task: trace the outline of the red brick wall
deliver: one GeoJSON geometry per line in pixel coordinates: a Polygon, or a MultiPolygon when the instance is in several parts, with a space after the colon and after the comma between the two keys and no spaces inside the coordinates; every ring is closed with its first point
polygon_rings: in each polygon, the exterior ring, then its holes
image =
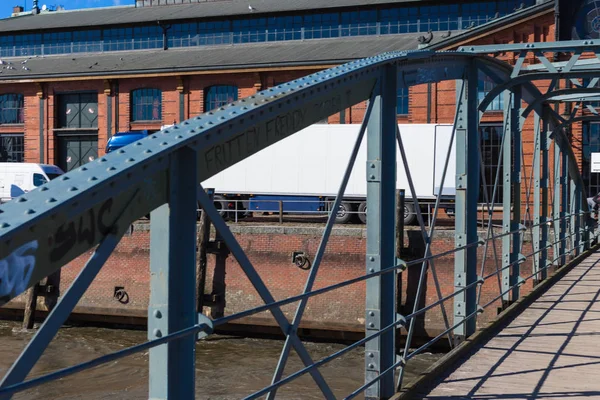
{"type": "MultiPolygon", "coordinates": [[[[237,85],[239,89],[238,96],[242,98],[274,85],[304,76],[319,70],[306,68],[295,70],[277,70],[261,72],[204,74],[179,77],[146,77],[112,80],[112,85],[118,85],[119,96],[113,99],[113,125],[119,120],[119,125],[112,128],[113,133],[130,129],[158,129],[163,125],[180,122],[179,108],[180,104],[178,87],[183,88],[185,117],[189,118],[204,112],[204,89],[212,85],[221,84],[237,85]],[[130,91],[145,87],[162,89],[162,121],[154,123],[135,123],[130,126],[130,91]]],[[[79,81],[46,83],[46,91],[45,157],[48,162],[55,163],[53,134],[55,93],[72,91],[93,90],[99,93],[99,153],[103,153],[107,138],[106,96],[103,91],[110,85],[101,80],[83,79],[79,81]]],[[[554,16],[551,11],[543,16],[485,34],[459,45],[475,45],[553,40],[554,34],[554,16]]],[[[0,132],[25,131],[27,161],[37,161],[39,157],[39,101],[36,95],[37,86],[32,83],[2,85],[0,92],[23,92],[26,97],[26,122],[24,127],[0,127],[0,132]]],[[[455,81],[431,84],[429,107],[429,122],[434,123],[453,123],[455,107],[455,81]]],[[[426,123],[428,119],[427,85],[418,85],[410,88],[409,115],[397,117],[400,123],[426,123]]],[[[528,121],[524,134],[525,156],[525,168],[531,168],[532,148],[532,121],[528,121]]],[[[345,111],[345,123],[361,123],[366,107],[364,102],[345,111]]],[[[573,126],[573,140],[578,161],[581,157],[581,148],[576,146],[581,140],[581,124],[573,126]]],[[[481,122],[502,122],[502,112],[486,112],[481,122]]],[[[498,55],[500,59],[513,63],[516,57],[512,54],[498,55]]],[[[329,123],[340,123],[340,113],[329,117],[329,123]]],[[[542,82],[539,86],[545,86],[548,82],[542,82]]],[[[526,196],[523,192],[523,202],[526,196]]]]}
{"type": "MultiPolygon", "coordinates": [[[[149,232],[146,225],[140,225],[132,236],[124,237],[77,306],[76,312],[95,314],[97,320],[103,320],[104,316],[145,317],[149,298],[149,232]],[[123,287],[128,295],[126,304],[121,303],[113,297],[116,287],[123,287]]],[[[305,251],[312,261],[320,241],[320,228],[298,228],[305,233],[275,233],[257,228],[237,228],[237,239],[276,300],[281,300],[302,293],[309,271],[296,267],[291,261],[292,251],[305,251]]],[[[361,282],[317,296],[309,300],[302,326],[311,329],[330,329],[362,332],[364,328],[365,284],[361,282]]],[[[335,284],[365,274],[365,241],[363,229],[352,228],[344,230],[350,233],[332,235],[314,287],[316,289],[335,284]]],[[[234,259],[230,255],[226,268],[226,314],[231,314],[262,305],[262,301],[234,259]]],[[[443,297],[454,291],[454,263],[453,254],[435,259],[435,269],[443,297]]],[[[403,273],[402,296],[405,315],[410,314],[415,301],[416,283],[422,264],[415,264],[403,273]]],[[[440,307],[435,307],[418,320],[419,334],[435,334],[444,328],[440,307]]],[[[91,254],[90,251],[62,268],[61,291],[64,292],[91,254]]],[[[439,231],[433,245],[435,255],[454,249],[454,235],[452,231],[439,231]]],[[[417,238],[421,236],[416,230],[406,236],[405,244],[408,248],[404,257],[407,261],[423,256],[418,251],[424,247],[417,238]]],[[[500,293],[496,278],[492,277],[484,284],[479,304],[486,304],[500,293]]],[[[426,305],[437,300],[432,268],[427,274],[426,305]]],[[[276,326],[269,313],[265,312],[246,319],[245,323],[276,326]]],[[[494,251],[491,241],[487,253],[487,259],[482,275],[488,275],[495,271],[494,251]]],[[[500,301],[496,301],[479,319],[480,324],[494,319],[500,301]]],[[[210,257],[206,292],[210,293],[214,260],[210,257]]],[[[521,264],[521,276],[528,277],[531,273],[531,262],[521,264]]],[[[284,314],[290,319],[294,316],[295,305],[283,306],[284,314]]],[[[453,304],[451,299],[445,306],[449,319],[453,320],[453,304]]],[[[522,295],[531,291],[532,284],[530,279],[522,288],[522,295]]],[[[530,242],[523,247],[523,254],[532,253],[530,242]]],[[[496,252],[501,255],[501,239],[496,239],[496,252]]],[[[16,307],[22,306],[20,297],[11,303],[16,307]]],[[[479,261],[483,257],[483,248],[479,248],[479,261]]]]}
{"type": "Polygon", "coordinates": [[[13,133],[24,134],[25,149],[26,147],[25,158],[25,162],[39,162],[40,159],[39,154],[39,99],[36,94],[36,89],[34,85],[6,84],[8,85],[0,85],[0,95],[7,94],[22,94],[24,98],[24,123],[12,125],[0,125],[0,134],[7,133],[13,133]]]}

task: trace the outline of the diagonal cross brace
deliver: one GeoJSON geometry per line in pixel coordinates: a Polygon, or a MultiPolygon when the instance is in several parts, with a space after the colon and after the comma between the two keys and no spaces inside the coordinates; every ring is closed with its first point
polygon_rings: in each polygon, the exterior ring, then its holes
{"type": "MultiPolygon", "coordinates": [[[[62,297],[18,358],[11,367],[2,380],[0,387],[5,387],[23,382],[56,334],[96,276],[119,242],[123,232],[117,234],[111,233],[105,237],[71,285],[62,297]]],[[[2,396],[2,400],[8,399],[12,396],[2,396]]]]}
{"type": "MultiPolygon", "coordinates": [[[[303,295],[311,291],[319,269],[329,238],[334,223],[336,218],[336,212],[342,200],[362,141],[373,106],[373,97],[371,97],[352,152],[348,164],[329,217],[311,269],[304,288],[303,295]]],[[[297,308],[291,327],[290,332],[287,336],[271,383],[273,384],[279,381],[283,374],[288,358],[291,347],[292,334],[295,334],[302,318],[309,298],[308,297],[301,300],[297,308]]],[[[276,394],[276,388],[267,395],[268,400],[274,399],[276,394]]]]}
{"type": "MultiPolygon", "coordinates": [[[[398,126],[396,124],[396,139],[411,192],[414,205],[417,215],[423,240],[426,244],[425,251],[425,256],[427,260],[423,261],[417,289],[416,299],[413,310],[413,314],[418,310],[424,279],[427,264],[430,264],[438,299],[438,301],[443,298],[432,255],[431,248],[431,243],[434,231],[435,225],[431,225],[429,234],[425,229],[424,222],[418,202],[415,189],[403,144],[398,126]]],[[[411,318],[409,325],[404,352],[404,356],[407,354],[412,340],[416,318],[411,318]]],[[[441,301],[440,306],[446,329],[450,328],[448,319],[444,304],[441,301]]],[[[397,383],[397,387],[400,388],[406,368],[402,367],[399,372],[397,383]]],[[[441,182],[440,195],[436,201],[436,217],[439,204],[439,199],[443,190],[444,181],[441,182]]],[[[448,338],[451,348],[453,343],[453,335],[450,330],[448,333],[448,338]]],[[[447,165],[452,144],[451,141],[448,151],[446,162],[447,165]]],[[[452,136],[452,141],[454,140],[456,121],[456,115],[452,136]]]]}
{"type": "MultiPolygon", "coordinates": [[[[222,237],[231,252],[265,304],[270,304],[275,302],[275,300],[263,281],[237,241],[229,228],[222,218],[202,186],[198,184],[197,196],[204,211],[206,211],[215,228],[222,237]]],[[[295,331],[291,330],[291,325],[279,307],[272,307],[270,311],[284,334],[289,335],[292,345],[296,351],[304,365],[308,367],[314,363],[308,352],[298,337],[295,331]]],[[[336,399],[332,391],[318,369],[315,368],[310,371],[311,375],[326,399],[336,399]]]]}
{"type": "MultiPolygon", "coordinates": [[[[108,232],[73,282],[55,306],[39,329],[6,374],[0,383],[0,388],[10,386],[22,382],[30,372],[56,334],[96,276],[119,242],[124,233],[129,229],[129,225],[119,224],[120,218],[127,213],[132,206],[136,197],[140,194],[140,190],[136,190],[125,208],[118,213],[108,232]]],[[[4,400],[11,396],[0,398],[4,400]]]]}

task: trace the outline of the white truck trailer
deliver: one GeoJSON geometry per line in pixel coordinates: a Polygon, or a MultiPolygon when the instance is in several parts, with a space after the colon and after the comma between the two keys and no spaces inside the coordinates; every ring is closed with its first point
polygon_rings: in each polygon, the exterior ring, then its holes
{"type": "MultiPolygon", "coordinates": [[[[310,213],[327,210],[328,205],[334,200],[359,131],[359,125],[352,124],[329,125],[325,124],[315,124],[261,151],[203,182],[204,188],[215,188],[215,203],[221,209],[244,209],[248,212],[278,212],[280,200],[286,213],[310,213]]],[[[401,124],[399,127],[416,193],[421,205],[432,204],[438,195],[452,131],[452,125],[436,124],[401,124]]],[[[344,195],[344,200],[337,214],[337,223],[347,223],[356,215],[364,223],[366,207],[366,139],[365,135],[344,195]]],[[[405,224],[413,222],[415,218],[407,176],[398,150],[397,152],[397,188],[406,190],[405,224]]],[[[455,191],[455,154],[452,146],[449,165],[442,193],[444,200],[453,202],[455,191]]]]}

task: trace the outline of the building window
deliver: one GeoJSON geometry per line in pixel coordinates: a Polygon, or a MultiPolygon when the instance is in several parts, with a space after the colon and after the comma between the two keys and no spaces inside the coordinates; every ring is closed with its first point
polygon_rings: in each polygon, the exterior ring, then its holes
{"type": "MultiPolygon", "coordinates": [[[[443,32],[469,28],[488,22],[496,16],[506,16],[522,6],[527,7],[535,5],[535,0],[507,0],[489,1],[475,2],[450,2],[446,4],[430,4],[417,7],[405,4],[348,10],[326,13],[316,13],[312,10],[302,13],[264,17],[239,16],[231,20],[203,20],[169,25],[166,33],[169,47],[181,47],[241,43],[314,39],[355,36],[411,33],[432,31],[443,32]]],[[[20,34],[0,36],[0,56],[6,57],[105,51],[116,51],[161,48],[163,44],[163,30],[154,23],[132,27],[117,26],[101,30],[87,31],[77,29],[47,32],[43,34],[20,34]]]]}
{"type": "MultiPolygon", "coordinates": [[[[480,103],[496,85],[488,76],[480,72],[479,74],[478,87],[478,99],[480,103]]],[[[502,111],[504,108],[504,93],[500,93],[497,97],[496,96],[488,106],[485,111],[502,111]]]]}
{"type": "MultiPolygon", "coordinates": [[[[267,18],[267,34],[266,41],[277,41],[300,40],[302,31],[302,24],[303,18],[300,16],[276,16],[267,18]]],[[[305,32],[305,38],[309,38],[307,32],[305,32]]],[[[307,17],[304,18],[308,21],[307,17]]]]}
{"type": "Polygon", "coordinates": [[[127,28],[119,28],[107,29],[103,30],[104,51],[117,51],[132,50],[133,48],[134,37],[133,34],[133,28],[129,27],[127,28]]]}
{"type": "Polygon", "coordinates": [[[238,98],[238,90],[237,86],[229,85],[217,85],[206,88],[204,91],[204,111],[206,112],[220,107],[237,100],[238,98]]]}
{"type": "Polygon", "coordinates": [[[4,94],[0,96],[0,124],[24,124],[24,100],[23,95],[19,94],[4,94]]]}
{"type": "Polygon", "coordinates": [[[189,46],[217,45],[222,44],[231,44],[233,39],[231,32],[230,21],[211,21],[209,22],[200,22],[198,28],[199,33],[193,36],[189,46]]]}
{"type": "Polygon", "coordinates": [[[161,90],[157,89],[144,88],[131,91],[131,122],[142,121],[162,121],[162,94],[161,90]]]}
{"type": "Polygon", "coordinates": [[[71,32],[56,32],[52,33],[43,33],[44,50],[44,54],[65,54],[73,52],[72,46],[73,40],[71,32]]]}
{"type": "Polygon", "coordinates": [[[266,18],[253,18],[251,19],[242,19],[233,21],[233,43],[245,43],[262,42],[266,41],[266,18]]]}
{"type": "Polygon", "coordinates": [[[58,102],[56,124],[56,128],[78,129],[85,128],[97,128],[98,124],[98,100],[97,93],[87,92],[89,93],[75,93],[61,94],[57,96],[58,102]]]}
{"type": "MultiPolygon", "coordinates": [[[[498,166],[502,169],[502,163],[499,164],[499,157],[501,156],[503,124],[486,124],[479,127],[480,139],[480,145],[483,173],[485,177],[485,186],[482,178],[480,178],[480,184],[479,203],[486,203],[486,197],[483,192],[487,193],[487,200],[492,204],[498,204],[503,202],[503,180],[501,175],[498,180],[498,186],[494,199],[492,198],[494,190],[494,185],[496,180],[496,176],[498,172],[498,166]]],[[[513,151],[511,150],[512,157],[514,157],[513,151]]]]}
{"type": "Polygon", "coordinates": [[[0,162],[24,162],[24,134],[0,134],[0,162]]]}
{"type": "Polygon", "coordinates": [[[403,88],[397,88],[397,94],[396,107],[397,115],[409,115],[409,87],[403,88]]]}
{"type": "Polygon", "coordinates": [[[73,44],[72,51],[73,53],[88,52],[98,52],[102,51],[101,30],[85,30],[83,31],[77,31],[73,32],[73,44]]]}
{"type": "Polygon", "coordinates": [[[583,133],[582,170],[582,176],[586,190],[587,190],[588,196],[592,196],[600,192],[600,174],[596,173],[591,173],[591,153],[600,152],[600,123],[592,122],[585,122],[583,125],[583,133]]]}
{"type": "Polygon", "coordinates": [[[133,33],[134,50],[144,49],[148,49],[163,48],[164,45],[163,40],[163,33],[162,29],[158,26],[143,26],[139,27],[135,27],[133,33]]]}
{"type": "Polygon", "coordinates": [[[361,11],[341,12],[340,36],[356,36],[373,35],[377,34],[377,10],[365,10],[361,11]]]}

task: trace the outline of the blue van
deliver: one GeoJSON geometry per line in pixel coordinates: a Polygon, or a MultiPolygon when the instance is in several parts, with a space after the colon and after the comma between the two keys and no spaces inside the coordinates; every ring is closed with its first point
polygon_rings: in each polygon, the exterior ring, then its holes
{"type": "Polygon", "coordinates": [[[106,149],[106,153],[108,153],[148,136],[148,130],[142,130],[140,131],[135,131],[121,132],[117,133],[110,138],[107,143],[106,149]]]}

